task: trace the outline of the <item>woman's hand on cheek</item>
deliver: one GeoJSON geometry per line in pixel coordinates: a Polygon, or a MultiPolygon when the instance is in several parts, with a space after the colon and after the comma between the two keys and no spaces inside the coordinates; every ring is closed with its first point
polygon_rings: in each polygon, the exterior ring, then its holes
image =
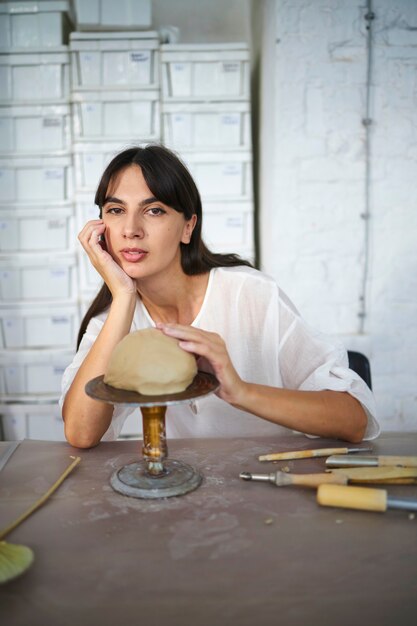
{"type": "Polygon", "coordinates": [[[189,326],[185,326],[177,324],[165,324],[161,323],[156,325],[164,334],[178,339],[180,347],[187,351],[192,353],[209,364],[211,370],[218,380],[220,384],[220,388],[217,393],[218,396],[230,404],[239,404],[239,397],[244,388],[245,384],[239,376],[235,369],[228,353],[226,345],[224,341],[218,334],[205,331],[189,326]]]}
{"type": "Polygon", "coordinates": [[[101,276],[109,288],[114,298],[121,293],[126,293],[131,294],[136,293],[136,287],[135,283],[122,269],[108,252],[104,239],[104,235],[106,228],[103,220],[91,220],[83,228],[78,237],[81,244],[87,253],[92,264],[101,276]]]}

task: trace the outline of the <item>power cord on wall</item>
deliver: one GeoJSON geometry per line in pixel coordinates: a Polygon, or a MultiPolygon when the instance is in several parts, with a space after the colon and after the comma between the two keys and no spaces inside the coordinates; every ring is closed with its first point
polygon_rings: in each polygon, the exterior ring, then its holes
{"type": "Polygon", "coordinates": [[[372,27],[375,16],[372,7],[372,0],[367,0],[367,11],[364,18],[367,22],[367,61],[366,92],[365,117],[361,120],[365,130],[365,189],[364,210],[361,216],[364,222],[364,261],[361,290],[359,298],[359,310],[358,312],[359,324],[358,334],[363,334],[365,329],[365,322],[367,306],[366,294],[368,281],[370,246],[370,219],[371,215],[370,208],[371,161],[370,151],[371,145],[371,127],[372,123],[371,114],[371,88],[373,64],[373,36],[372,27]]]}

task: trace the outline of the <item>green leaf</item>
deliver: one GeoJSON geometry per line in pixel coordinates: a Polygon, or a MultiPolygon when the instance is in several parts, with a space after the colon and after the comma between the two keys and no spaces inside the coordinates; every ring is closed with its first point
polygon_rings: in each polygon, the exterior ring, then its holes
{"type": "Polygon", "coordinates": [[[1,540],[0,545],[0,584],[8,581],[24,573],[31,565],[34,559],[34,553],[29,547],[21,545],[11,544],[1,540]]]}

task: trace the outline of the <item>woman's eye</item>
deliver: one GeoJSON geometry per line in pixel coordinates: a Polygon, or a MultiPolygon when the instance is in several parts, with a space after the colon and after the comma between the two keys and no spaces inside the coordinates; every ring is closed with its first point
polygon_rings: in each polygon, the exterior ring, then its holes
{"type": "Polygon", "coordinates": [[[158,207],[152,207],[147,210],[147,211],[150,215],[155,216],[161,215],[166,213],[167,212],[158,207]]]}
{"type": "Polygon", "coordinates": [[[105,210],[106,214],[107,213],[118,215],[119,214],[122,212],[122,209],[118,207],[110,207],[105,210]]]}

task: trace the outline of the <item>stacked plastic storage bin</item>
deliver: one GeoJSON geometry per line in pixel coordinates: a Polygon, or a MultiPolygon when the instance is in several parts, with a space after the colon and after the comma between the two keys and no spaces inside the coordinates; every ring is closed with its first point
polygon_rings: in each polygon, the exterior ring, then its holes
{"type": "MultiPolygon", "coordinates": [[[[72,33],[70,43],[72,84],[71,99],[74,145],[76,222],[73,240],[87,221],[98,217],[98,210],[94,202],[95,191],[105,166],[115,154],[126,147],[160,141],[159,38],[156,32],[138,29],[149,28],[151,23],[151,0],[120,0],[116,3],[112,0],[75,0],[77,32],[72,33]]],[[[85,312],[103,282],[100,276],[96,273],[83,249],[79,246],[80,291],[81,311],[85,312]]],[[[138,436],[140,419],[134,416],[124,424],[122,436],[138,436]]]]}
{"type": "Polygon", "coordinates": [[[71,24],[68,1],[8,1],[0,5],[0,74],[1,78],[0,99],[0,278],[0,413],[4,436],[10,439],[23,437],[49,439],[63,438],[62,422],[57,404],[62,372],[72,357],[76,332],[79,322],[76,287],[76,259],[71,243],[73,217],[69,93],[69,54],[66,44],[71,24]]]}
{"type": "Polygon", "coordinates": [[[203,236],[213,250],[219,252],[236,252],[252,261],[254,257],[252,161],[250,113],[250,75],[249,52],[247,44],[166,44],[161,47],[162,121],[163,142],[177,151],[188,166],[198,185],[202,196],[204,216],[203,225],[203,236]]]}
{"type": "MultiPolygon", "coordinates": [[[[87,221],[98,217],[98,210],[94,203],[95,191],[104,168],[115,154],[126,147],[160,140],[159,69],[159,42],[157,33],[152,31],[127,32],[72,32],[70,42],[72,77],[72,92],[71,96],[74,140],[75,193],[77,222],[76,227],[77,234],[87,221]]],[[[97,292],[102,280],[89,261],[84,251],[79,247],[81,297],[84,311],[97,292]]]]}

